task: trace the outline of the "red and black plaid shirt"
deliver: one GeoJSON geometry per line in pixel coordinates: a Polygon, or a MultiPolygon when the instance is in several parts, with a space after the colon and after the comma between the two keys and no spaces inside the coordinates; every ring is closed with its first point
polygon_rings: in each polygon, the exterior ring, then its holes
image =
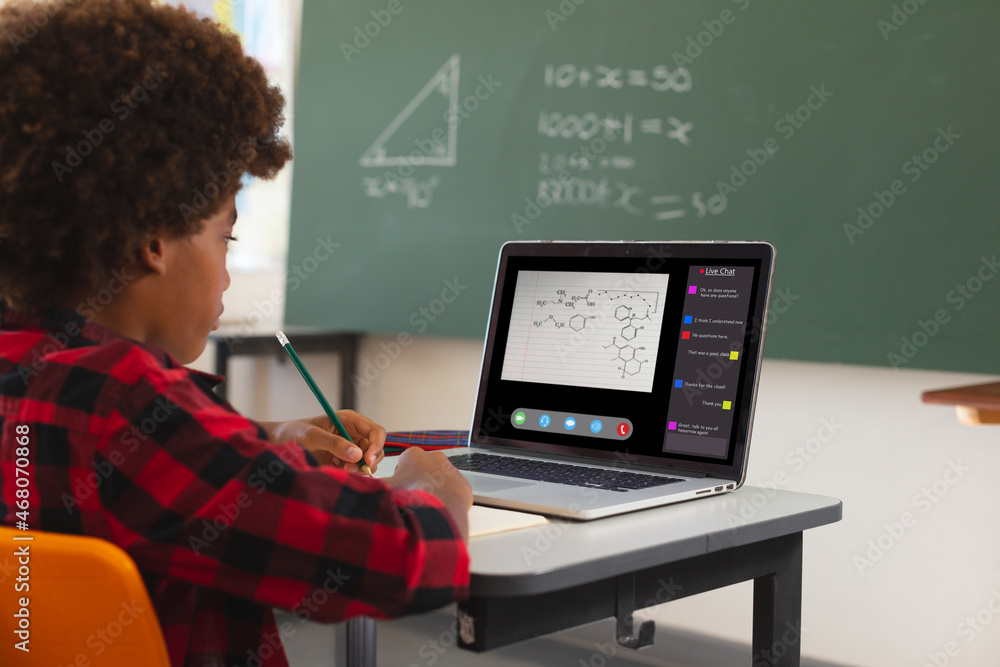
{"type": "Polygon", "coordinates": [[[210,390],[221,378],[185,368],[160,349],[126,339],[71,312],[51,309],[40,316],[19,314],[0,308],[0,522],[15,525],[15,427],[29,426],[30,529],[97,536],[123,547],[139,566],[163,629],[172,664],[179,666],[287,665],[271,606],[323,623],[359,616],[384,617],[429,610],[468,594],[469,559],[466,547],[442,504],[429,493],[391,490],[384,482],[317,463],[298,443],[270,443],[260,426],[240,415],[210,390]]]}

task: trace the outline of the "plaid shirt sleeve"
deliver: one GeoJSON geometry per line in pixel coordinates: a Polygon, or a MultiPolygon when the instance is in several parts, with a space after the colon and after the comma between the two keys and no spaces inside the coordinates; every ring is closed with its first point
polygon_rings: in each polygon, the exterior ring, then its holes
{"type": "MultiPolygon", "coordinates": [[[[163,368],[135,345],[123,356],[115,357],[115,344],[101,349],[116,360],[103,395],[114,395],[102,424],[93,466],[109,471],[97,494],[80,501],[81,516],[99,516],[106,524],[85,532],[102,533],[127,550],[144,572],[157,574],[295,612],[324,623],[356,616],[385,617],[435,608],[466,595],[469,581],[469,557],[464,543],[442,503],[426,492],[393,490],[382,481],[320,465],[296,443],[273,444],[267,441],[261,428],[218,399],[197,373],[184,368],[163,368]]],[[[96,357],[87,362],[101,368],[103,362],[96,357]]]]}

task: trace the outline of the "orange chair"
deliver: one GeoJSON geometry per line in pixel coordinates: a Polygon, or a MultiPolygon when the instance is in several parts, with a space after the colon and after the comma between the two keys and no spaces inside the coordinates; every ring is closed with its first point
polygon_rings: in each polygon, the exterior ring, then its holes
{"type": "Polygon", "coordinates": [[[66,667],[89,664],[95,667],[171,667],[159,622],[137,568],[129,556],[120,548],[102,539],[36,531],[24,532],[0,525],[0,635],[0,665],[15,667],[26,666],[66,667]],[[16,646],[26,638],[30,652],[24,652],[16,646]],[[20,555],[25,547],[29,554],[20,555]]]}

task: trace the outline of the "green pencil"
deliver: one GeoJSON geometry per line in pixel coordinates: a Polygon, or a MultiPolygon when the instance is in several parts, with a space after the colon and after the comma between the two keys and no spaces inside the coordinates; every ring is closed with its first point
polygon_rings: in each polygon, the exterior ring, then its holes
{"type": "MultiPolygon", "coordinates": [[[[353,444],[353,440],[322,393],[294,350],[288,339],[283,332],[277,331],[276,337],[319,402],[341,436],[353,444]]],[[[367,464],[362,463],[361,470],[371,477],[373,473],[367,464]]]]}

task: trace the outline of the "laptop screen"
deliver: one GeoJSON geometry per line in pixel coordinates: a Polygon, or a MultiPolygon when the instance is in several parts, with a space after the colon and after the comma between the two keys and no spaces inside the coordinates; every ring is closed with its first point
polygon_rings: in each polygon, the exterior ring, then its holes
{"type": "Polygon", "coordinates": [[[669,467],[723,474],[742,468],[750,426],[773,249],[766,243],[516,242],[506,244],[501,252],[471,439],[472,443],[669,467]]]}

